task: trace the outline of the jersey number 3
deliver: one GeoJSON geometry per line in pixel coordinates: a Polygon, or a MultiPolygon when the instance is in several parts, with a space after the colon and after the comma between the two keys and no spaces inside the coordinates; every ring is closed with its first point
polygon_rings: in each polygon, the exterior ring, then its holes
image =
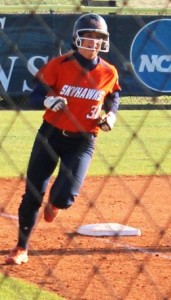
{"type": "Polygon", "coordinates": [[[101,109],[101,105],[97,106],[92,106],[90,110],[89,114],[86,115],[86,118],[91,119],[97,119],[99,117],[101,109]]]}

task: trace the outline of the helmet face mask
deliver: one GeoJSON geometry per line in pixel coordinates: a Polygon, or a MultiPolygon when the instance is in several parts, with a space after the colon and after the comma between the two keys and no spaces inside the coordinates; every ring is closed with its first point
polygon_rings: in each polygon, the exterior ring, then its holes
{"type": "MultiPolygon", "coordinates": [[[[94,42],[94,47],[88,47],[84,46],[84,41],[93,41],[99,43],[100,45],[99,51],[104,52],[108,52],[109,50],[109,43],[108,38],[106,41],[103,37],[100,39],[85,37],[84,36],[85,30],[84,33],[80,30],[79,30],[76,32],[75,45],[78,49],[79,48],[91,50],[96,50],[96,45],[94,42]]],[[[89,31],[87,31],[85,32],[89,32],[89,31]]],[[[91,32],[93,31],[90,31],[90,33],[91,32]]]]}
{"type": "Polygon", "coordinates": [[[91,14],[86,14],[79,17],[77,21],[75,23],[73,30],[73,43],[74,47],[79,48],[81,48],[91,50],[95,50],[95,46],[94,48],[89,48],[84,46],[83,43],[86,39],[87,40],[101,41],[101,46],[99,50],[99,51],[104,52],[108,52],[109,50],[109,34],[106,22],[105,21],[102,17],[96,14],[93,14],[89,13],[91,14]],[[95,32],[101,34],[102,38],[101,39],[97,38],[98,39],[94,38],[84,37],[84,33],[95,32]]]}

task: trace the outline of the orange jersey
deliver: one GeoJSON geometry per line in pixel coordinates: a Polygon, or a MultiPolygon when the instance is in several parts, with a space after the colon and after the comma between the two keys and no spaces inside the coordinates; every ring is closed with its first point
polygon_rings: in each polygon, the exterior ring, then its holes
{"type": "Polygon", "coordinates": [[[73,132],[78,132],[83,131],[97,134],[99,129],[98,124],[99,117],[106,95],[114,92],[120,90],[120,87],[118,81],[118,73],[115,67],[99,57],[99,62],[95,68],[89,71],[83,68],[72,54],[68,55],[64,55],[53,59],[40,70],[37,75],[41,81],[50,87],[51,89],[48,95],[60,96],[66,98],[68,103],[68,107],[67,110],[54,112],[48,108],[43,117],[47,122],[60,129],[73,132]]]}

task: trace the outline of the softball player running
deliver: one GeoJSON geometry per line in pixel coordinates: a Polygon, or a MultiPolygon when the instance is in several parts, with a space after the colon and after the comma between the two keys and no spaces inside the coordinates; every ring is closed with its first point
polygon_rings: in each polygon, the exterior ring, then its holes
{"type": "Polygon", "coordinates": [[[73,30],[73,50],[64,55],[54,58],[41,68],[36,75],[37,85],[30,96],[30,103],[33,109],[46,109],[43,117],[43,121],[38,131],[32,150],[28,166],[25,191],[19,209],[19,221],[18,240],[17,244],[5,259],[7,264],[19,264],[28,262],[28,246],[31,233],[37,219],[39,209],[42,205],[43,197],[46,191],[47,185],[58,163],[60,164],[58,173],[51,187],[48,200],[44,209],[44,218],[46,222],[52,222],[56,217],[60,210],[69,208],[74,202],[75,197],[79,194],[80,189],[84,181],[94,150],[96,139],[100,128],[104,131],[110,131],[114,125],[119,104],[119,95],[120,87],[118,81],[118,73],[115,67],[107,62],[98,55],[99,52],[109,52],[109,34],[106,22],[100,15],[90,13],[81,15],[75,23],[73,30]],[[103,110],[104,116],[100,117],[103,110]]]}

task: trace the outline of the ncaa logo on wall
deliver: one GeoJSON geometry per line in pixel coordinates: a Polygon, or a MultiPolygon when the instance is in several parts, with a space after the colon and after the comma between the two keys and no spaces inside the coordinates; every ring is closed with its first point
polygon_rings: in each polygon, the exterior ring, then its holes
{"type": "Polygon", "coordinates": [[[162,92],[171,92],[171,19],[159,19],[151,22],[145,25],[136,35],[132,43],[130,53],[130,58],[133,69],[136,75],[141,82],[146,86],[151,89],[162,92]]]}

